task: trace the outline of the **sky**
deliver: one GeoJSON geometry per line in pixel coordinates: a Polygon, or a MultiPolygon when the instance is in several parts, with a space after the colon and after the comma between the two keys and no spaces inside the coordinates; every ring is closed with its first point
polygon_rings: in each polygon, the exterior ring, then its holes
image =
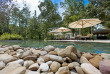
{"type": "MultiPolygon", "coordinates": [[[[39,9],[38,6],[40,4],[40,2],[43,2],[44,0],[13,0],[14,3],[16,4],[21,8],[23,7],[23,1],[26,1],[27,4],[28,5],[31,12],[31,15],[34,15],[34,12],[36,10],[37,11],[37,17],[40,14],[40,10],[39,9]]],[[[60,15],[62,16],[62,13],[65,11],[63,8],[60,7],[60,2],[64,2],[64,0],[52,0],[53,3],[58,3],[58,11],[60,15]]],[[[88,0],[84,0],[84,3],[85,5],[89,3],[89,1],[88,0]]],[[[6,0],[2,0],[2,1],[6,1],[6,0]]],[[[1,1],[1,0],[0,0],[1,1]]]]}

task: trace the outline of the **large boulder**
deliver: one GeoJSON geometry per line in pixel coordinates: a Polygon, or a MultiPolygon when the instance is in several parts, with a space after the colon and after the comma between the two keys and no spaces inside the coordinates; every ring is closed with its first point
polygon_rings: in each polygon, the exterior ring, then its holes
{"type": "Polygon", "coordinates": [[[0,61],[0,70],[4,68],[5,67],[5,63],[2,61],[0,61]]]}
{"type": "Polygon", "coordinates": [[[0,70],[0,74],[10,74],[8,73],[19,67],[21,67],[21,65],[20,64],[12,63],[14,64],[10,64],[4,68],[5,69],[0,70]]]}
{"type": "Polygon", "coordinates": [[[91,63],[83,56],[81,56],[80,61],[80,63],[91,63]]]}
{"type": "Polygon", "coordinates": [[[34,71],[39,69],[39,67],[38,63],[36,63],[32,64],[30,67],[29,65],[29,70],[34,70],[34,71]]]}
{"type": "Polygon", "coordinates": [[[53,61],[62,62],[60,63],[64,62],[63,58],[59,56],[53,55],[49,55],[49,58],[53,61]]]}
{"type": "Polygon", "coordinates": [[[77,51],[75,47],[71,45],[69,46],[67,46],[65,50],[67,54],[70,54],[72,52],[75,54],[77,54],[77,51]]]}
{"type": "Polygon", "coordinates": [[[15,60],[18,59],[10,55],[6,54],[0,54],[0,61],[4,61],[2,62],[7,63],[15,60]]]}
{"type": "Polygon", "coordinates": [[[48,72],[49,68],[48,64],[46,63],[42,63],[39,68],[41,70],[39,71],[48,72]]]}
{"type": "Polygon", "coordinates": [[[84,63],[80,65],[82,66],[81,67],[86,74],[102,74],[99,70],[89,63],[84,63]]]}
{"type": "Polygon", "coordinates": [[[51,65],[50,67],[50,71],[54,72],[58,72],[57,71],[60,67],[60,63],[54,61],[51,65]]]}
{"type": "Polygon", "coordinates": [[[109,59],[110,61],[110,54],[103,53],[102,52],[101,57],[105,59],[109,59]]]}
{"type": "Polygon", "coordinates": [[[8,74],[25,74],[26,70],[26,68],[24,67],[20,67],[16,68],[9,72],[8,74]]]}
{"type": "Polygon", "coordinates": [[[104,60],[100,62],[99,67],[100,70],[102,74],[110,74],[110,60],[104,60]]]}
{"type": "Polygon", "coordinates": [[[89,53],[85,53],[81,55],[84,56],[87,60],[88,58],[88,60],[93,58],[93,56],[89,53]]]}
{"type": "Polygon", "coordinates": [[[55,47],[50,45],[46,46],[45,45],[44,49],[49,52],[50,51],[54,51],[55,47]]]}
{"type": "Polygon", "coordinates": [[[56,73],[54,74],[70,74],[69,68],[67,67],[60,67],[56,73]]]}
{"type": "Polygon", "coordinates": [[[102,57],[97,55],[98,56],[96,56],[88,61],[90,62],[90,63],[97,68],[99,68],[99,64],[101,60],[102,62],[102,57]]]}

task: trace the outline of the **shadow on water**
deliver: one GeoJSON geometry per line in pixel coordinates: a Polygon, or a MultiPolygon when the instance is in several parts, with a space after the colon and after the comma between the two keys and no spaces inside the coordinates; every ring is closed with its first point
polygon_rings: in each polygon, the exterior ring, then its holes
{"type": "Polygon", "coordinates": [[[55,46],[57,48],[64,48],[69,45],[73,45],[79,50],[83,52],[87,52],[102,53],[110,53],[110,43],[96,43],[82,42],[75,42],[77,43],[71,42],[63,42],[49,41],[35,40],[6,40],[4,41],[0,41],[0,45],[19,45],[25,47],[30,47],[39,48],[43,48],[44,46],[51,45],[55,46]]]}

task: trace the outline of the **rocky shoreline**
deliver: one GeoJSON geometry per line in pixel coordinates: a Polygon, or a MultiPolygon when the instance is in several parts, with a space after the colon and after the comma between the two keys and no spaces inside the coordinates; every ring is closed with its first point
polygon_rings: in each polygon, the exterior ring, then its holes
{"type": "Polygon", "coordinates": [[[25,47],[21,47],[18,45],[9,46],[5,45],[0,45],[0,74],[110,74],[110,54],[101,53],[103,54],[89,53],[81,52],[75,48],[75,47],[71,45],[66,47],[65,49],[55,48],[55,47],[50,45],[46,46],[43,48],[35,48],[25,47]]]}

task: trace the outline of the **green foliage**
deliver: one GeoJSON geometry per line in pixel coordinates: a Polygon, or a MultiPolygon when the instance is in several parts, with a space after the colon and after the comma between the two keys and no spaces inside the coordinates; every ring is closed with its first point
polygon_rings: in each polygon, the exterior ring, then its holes
{"type": "Polygon", "coordinates": [[[110,32],[108,35],[107,33],[107,38],[110,39],[110,32]]]}
{"type": "Polygon", "coordinates": [[[0,40],[23,40],[23,37],[21,35],[15,34],[4,33],[0,36],[0,40]]]}

